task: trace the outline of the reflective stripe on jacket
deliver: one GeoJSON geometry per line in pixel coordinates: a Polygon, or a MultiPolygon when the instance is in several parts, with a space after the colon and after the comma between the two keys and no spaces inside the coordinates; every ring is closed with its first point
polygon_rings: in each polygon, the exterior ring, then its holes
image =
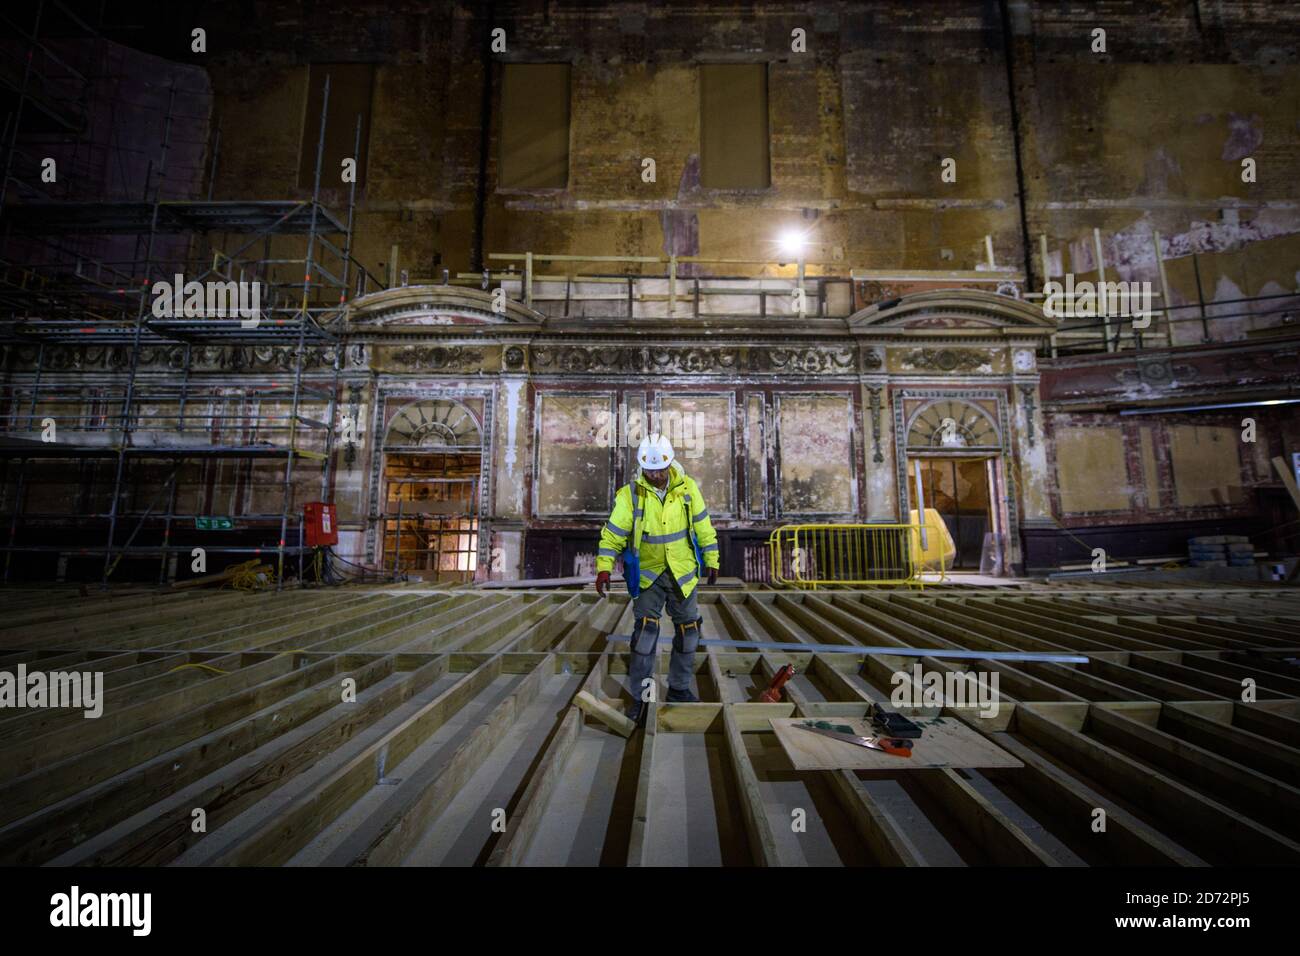
{"type": "Polygon", "coordinates": [[[613,511],[602,529],[596,564],[596,571],[612,571],[615,560],[627,545],[635,516],[640,540],[639,550],[641,587],[649,587],[666,567],[670,568],[684,595],[689,596],[697,584],[699,572],[691,537],[692,530],[706,568],[719,568],[719,556],[716,532],[711,523],[706,505],[696,483],[674,463],[667,493],[662,503],[653,487],[640,473],[637,478],[637,504],[643,513],[634,514],[629,486],[623,485],[617,490],[613,511]],[[689,523],[686,515],[689,506],[691,517],[689,523]]]}

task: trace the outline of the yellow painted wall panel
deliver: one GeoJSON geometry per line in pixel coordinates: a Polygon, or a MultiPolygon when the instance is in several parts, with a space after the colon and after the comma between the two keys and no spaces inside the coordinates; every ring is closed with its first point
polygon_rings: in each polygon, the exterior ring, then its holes
{"type": "Polygon", "coordinates": [[[568,184],[569,147],[569,68],[567,64],[520,64],[506,64],[503,72],[499,186],[512,189],[563,188],[568,184]]]}
{"type": "Polygon", "coordinates": [[[1125,464],[1122,428],[1116,427],[1062,428],[1056,435],[1056,459],[1057,475],[1063,513],[1070,514],[1107,511],[1126,511],[1132,506],[1125,464]]]}
{"type": "Polygon", "coordinates": [[[1239,430],[1231,427],[1211,427],[1179,424],[1168,429],[1177,505],[1187,507],[1237,504],[1244,500],[1239,430]]]}

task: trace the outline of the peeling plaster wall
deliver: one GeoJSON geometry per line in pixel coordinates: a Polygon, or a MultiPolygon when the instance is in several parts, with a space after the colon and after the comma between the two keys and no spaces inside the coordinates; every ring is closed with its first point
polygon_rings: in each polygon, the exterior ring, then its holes
{"type": "MultiPolygon", "coordinates": [[[[821,258],[867,268],[971,268],[983,260],[983,236],[991,234],[999,264],[1025,267],[1013,122],[1018,120],[1026,220],[1038,283],[1037,236],[1046,232],[1053,253],[1087,241],[1092,229],[1135,235],[1159,228],[1177,257],[1184,238],[1231,207],[1269,236],[1300,231],[1293,186],[1300,173],[1296,8],[1252,3],[1111,2],[1103,7],[1008,1],[1012,42],[1008,49],[999,4],[985,0],[938,0],[928,3],[799,2],[777,5],[521,2],[485,4],[395,2],[280,6],[251,32],[233,9],[205,10],[211,53],[191,59],[210,70],[223,141],[217,196],[288,196],[300,154],[308,63],[377,63],[367,183],[360,193],[356,250],[377,274],[397,242],[400,266],[419,276],[468,269],[474,247],[486,32],[493,24],[506,30],[508,49],[493,61],[571,63],[569,185],[559,190],[503,191],[496,189],[501,83],[494,73],[487,120],[485,250],[773,258],[772,238],[792,223],[813,227],[821,258]],[[754,191],[707,190],[698,186],[699,118],[698,62],[767,62],[772,187],[754,191]],[[1258,182],[1241,183],[1240,160],[1247,152],[1258,162],[1258,182]],[[957,160],[957,183],[940,182],[939,161],[957,160]],[[1091,52],[1091,30],[1108,30],[1107,53],[1091,52]],[[790,51],[794,28],[807,32],[807,53],[790,51]],[[656,159],[656,182],[642,181],[641,159],[656,159]]],[[[1151,255],[1142,242],[1113,250],[1120,268],[1142,269],[1151,255]]],[[[339,184],[326,182],[336,203],[345,198],[339,184]]]]}
{"type": "Polygon", "coordinates": [[[1067,527],[1160,524],[1179,521],[1245,518],[1253,514],[1261,488],[1281,488],[1270,459],[1300,451],[1300,414],[1291,407],[1263,408],[1237,412],[1163,414],[1137,420],[1104,413],[1058,413],[1047,416],[1050,475],[1045,487],[1051,491],[1054,512],[1067,527]],[[1243,418],[1256,421],[1256,442],[1243,442],[1243,418]]]}
{"type": "Polygon", "coordinates": [[[805,514],[814,515],[832,514],[853,515],[856,511],[852,458],[852,403],[848,397],[841,395],[822,396],[787,394],[781,396],[777,408],[777,429],[781,439],[779,464],[782,514],[789,516],[805,514]]]}
{"type": "MultiPolygon", "coordinates": [[[[1161,231],[1173,305],[1194,305],[1203,298],[1216,335],[1235,340],[1293,320],[1300,296],[1300,122],[1300,10],[1279,3],[1119,0],[1098,6],[1007,1],[1013,42],[1007,47],[999,4],[986,0],[791,3],[779,5],[524,2],[472,3],[300,3],[270,3],[252,30],[238,4],[203,10],[210,53],[175,57],[207,71],[213,94],[212,128],[223,131],[214,198],[306,198],[297,186],[310,64],[365,61],[376,65],[366,182],[359,192],[353,253],[376,275],[395,263],[415,279],[468,269],[480,239],[484,251],[773,258],[772,237],[789,226],[812,229],[819,253],[838,268],[970,268],[983,261],[983,236],[992,235],[998,265],[1025,267],[1021,206],[1031,243],[1030,278],[1041,283],[1036,237],[1046,233],[1052,260],[1085,280],[1096,267],[1091,230],[1102,229],[1108,277],[1157,281],[1151,233],[1161,231]],[[569,184],[560,190],[499,191],[496,176],[501,116],[498,61],[571,63],[569,184]],[[772,186],[765,190],[727,191],[700,187],[699,62],[767,62],[772,186]],[[484,41],[492,24],[506,29],[509,49],[484,68],[484,41]],[[1099,24],[1108,30],[1109,53],[1092,54],[1089,33],[1099,24]],[[1280,295],[1227,318],[1241,295],[1280,295]],[[808,30],[808,53],[790,52],[790,30],[808,30]],[[957,183],[940,182],[939,161],[957,159],[957,183]],[[1241,183],[1240,160],[1257,159],[1257,183],[1241,183]],[[656,182],[642,181],[641,159],[656,160],[656,182]],[[485,230],[476,232],[480,187],[485,230]]],[[[1054,519],[1080,527],[1060,506],[1057,469],[1097,467],[1055,442],[1072,429],[1122,429],[1129,507],[1089,521],[1143,524],[1247,515],[1253,499],[1195,504],[1208,494],[1185,484],[1199,453],[1170,451],[1185,420],[1119,421],[1117,406],[1221,390],[1193,356],[1108,367],[1063,403],[1034,408],[1012,387],[1012,442],[1018,454],[1017,486],[1026,526],[1054,519]],[[1117,407],[1075,412],[1068,403],[1090,397],[1117,407]]],[[[518,555],[516,523],[532,516],[535,415],[524,377],[497,380],[491,442],[493,546],[518,555]]],[[[895,437],[887,377],[925,372],[902,359],[910,348],[886,350],[877,463],[869,389],[863,381],[853,456],[864,477],[860,516],[897,519],[895,437]]],[[[209,463],[183,472],[179,495],[186,508],[267,508],[280,490],[261,465],[209,463]]],[[[338,458],[336,499],[344,526],[357,527],[369,514],[372,451],[383,434],[367,426],[351,465],[338,458]]],[[[1297,449],[1295,414],[1282,411],[1259,416],[1272,430],[1244,456],[1241,487],[1256,494],[1271,481],[1267,455],[1297,449]]],[[[103,464],[86,463],[76,481],[54,470],[30,504],[105,510],[103,464]]],[[[1224,358],[1224,375],[1247,387],[1286,357],[1264,345],[1256,356],[1224,358]]],[[[827,466],[810,499],[835,499],[846,472],[827,466]]],[[[1173,336],[1174,345],[1199,346],[1203,332],[1194,308],[1173,336]]],[[[324,200],[340,210],[348,196],[335,171],[326,170],[324,200]]],[[[970,375],[1010,374],[1008,356],[995,354],[970,375]]],[[[294,479],[296,500],[315,498],[312,468],[294,479]]],[[[568,480],[567,463],[547,460],[552,483],[568,480]]],[[[184,186],[197,187],[196,158],[188,153],[184,186]]],[[[399,375],[381,354],[369,362],[377,374],[399,375]]],[[[432,374],[421,380],[430,389],[458,384],[432,374]]],[[[811,448],[805,454],[818,468],[830,460],[811,448]]],[[[366,390],[362,406],[375,415],[376,395],[366,390]]],[[[485,373],[504,367],[490,349],[485,373]]],[[[604,501],[594,477],[588,499],[604,501]]]]}
{"type": "Polygon", "coordinates": [[[865,511],[869,521],[887,523],[899,521],[899,507],[895,474],[894,427],[892,410],[887,387],[883,382],[878,386],[863,386],[862,392],[862,406],[864,413],[862,433],[866,439],[863,450],[866,466],[866,494],[865,511]],[[879,388],[880,411],[876,414],[871,407],[871,391],[873,387],[879,388]],[[877,447],[873,430],[873,416],[879,423],[879,451],[882,461],[875,461],[877,447]]]}
{"type": "Polygon", "coordinates": [[[522,520],[525,515],[525,499],[533,457],[532,453],[531,408],[528,397],[527,378],[504,375],[498,385],[498,414],[496,422],[496,440],[493,456],[496,479],[495,517],[508,520],[522,520]]]}
{"type": "Polygon", "coordinates": [[[1048,468],[1046,443],[1041,412],[1041,402],[1036,398],[1037,384],[1013,389],[1014,401],[1013,409],[1014,457],[1016,467],[1015,486],[1020,495],[1023,521],[1027,524],[1040,524],[1051,515],[1049,493],[1053,479],[1048,468]],[[1024,388],[1030,388],[1030,395],[1036,396],[1032,408],[1026,399],[1024,388]]]}

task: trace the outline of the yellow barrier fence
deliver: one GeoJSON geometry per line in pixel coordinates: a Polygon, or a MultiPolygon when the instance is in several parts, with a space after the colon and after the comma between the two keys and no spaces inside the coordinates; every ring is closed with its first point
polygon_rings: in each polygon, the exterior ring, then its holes
{"type": "MultiPolygon", "coordinates": [[[[837,586],[892,586],[923,587],[922,573],[925,569],[922,529],[920,524],[802,524],[782,526],[771,532],[768,541],[772,584],[807,589],[837,586]]],[[[932,537],[936,529],[927,527],[925,537],[932,537]]]]}

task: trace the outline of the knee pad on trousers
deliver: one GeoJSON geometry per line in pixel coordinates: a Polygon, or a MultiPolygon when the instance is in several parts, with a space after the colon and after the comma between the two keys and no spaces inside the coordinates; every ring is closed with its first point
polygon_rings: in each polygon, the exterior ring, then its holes
{"type": "Polygon", "coordinates": [[[643,655],[650,655],[655,653],[659,636],[659,618],[641,617],[636,620],[633,631],[630,644],[632,653],[643,655]]]}
{"type": "Polygon", "coordinates": [[[697,618],[696,620],[682,624],[676,624],[673,642],[673,650],[679,653],[696,653],[700,638],[700,627],[702,623],[702,618],[697,618]]]}

